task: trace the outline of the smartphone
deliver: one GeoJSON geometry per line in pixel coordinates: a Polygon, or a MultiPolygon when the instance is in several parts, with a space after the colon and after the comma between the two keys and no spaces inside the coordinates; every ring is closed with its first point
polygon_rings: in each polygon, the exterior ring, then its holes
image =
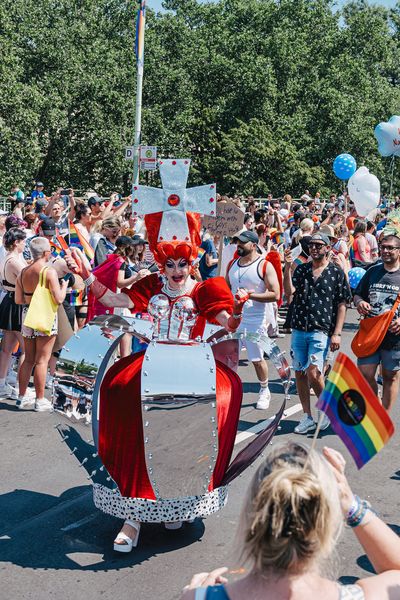
{"type": "Polygon", "coordinates": [[[67,195],[68,197],[69,193],[70,195],[71,189],[62,189],[60,193],[60,195],[67,195]]]}
{"type": "Polygon", "coordinates": [[[293,260],[294,260],[299,257],[302,252],[302,247],[299,243],[298,245],[294,247],[291,251],[291,255],[293,260]]]}

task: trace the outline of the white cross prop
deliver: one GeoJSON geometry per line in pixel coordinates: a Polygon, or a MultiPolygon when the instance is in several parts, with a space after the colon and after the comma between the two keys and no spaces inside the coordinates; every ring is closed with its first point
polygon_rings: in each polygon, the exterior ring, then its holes
{"type": "Polygon", "coordinates": [[[134,215],[145,215],[162,212],[162,218],[159,232],[158,241],[164,241],[183,240],[190,241],[190,235],[186,213],[190,212],[212,216],[216,216],[216,185],[212,184],[194,187],[187,189],[186,187],[190,165],[190,159],[163,159],[158,162],[162,185],[162,189],[139,185],[133,187],[132,208],[134,215]]]}

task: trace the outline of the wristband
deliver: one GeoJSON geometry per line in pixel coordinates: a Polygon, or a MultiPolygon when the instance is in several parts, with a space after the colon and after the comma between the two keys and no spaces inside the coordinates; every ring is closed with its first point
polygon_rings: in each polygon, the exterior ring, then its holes
{"type": "Polygon", "coordinates": [[[369,510],[375,514],[369,502],[365,500],[362,500],[355,494],[353,502],[345,518],[345,522],[349,527],[354,528],[360,525],[364,519],[367,512],[369,510]]]}
{"type": "Polygon", "coordinates": [[[83,281],[85,286],[85,287],[89,287],[92,283],[93,284],[96,279],[96,278],[93,273],[89,273],[91,274],[83,281]]]}
{"type": "Polygon", "coordinates": [[[235,319],[240,320],[242,317],[242,313],[232,313],[231,317],[235,319]]]}

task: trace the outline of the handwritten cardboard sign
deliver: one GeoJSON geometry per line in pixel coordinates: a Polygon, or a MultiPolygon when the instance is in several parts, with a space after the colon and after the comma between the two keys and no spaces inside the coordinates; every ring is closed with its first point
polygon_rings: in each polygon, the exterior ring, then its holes
{"type": "Polygon", "coordinates": [[[216,217],[204,216],[202,220],[202,224],[210,233],[227,236],[232,236],[243,227],[244,219],[244,211],[234,204],[227,202],[218,202],[216,205],[216,210],[217,214],[216,217]]]}

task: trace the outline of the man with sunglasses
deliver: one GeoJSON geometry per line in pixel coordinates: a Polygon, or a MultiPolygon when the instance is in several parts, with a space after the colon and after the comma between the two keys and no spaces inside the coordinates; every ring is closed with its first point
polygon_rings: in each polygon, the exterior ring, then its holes
{"type": "MultiPolygon", "coordinates": [[[[312,416],[310,401],[310,388],[312,387],[318,398],[324,387],[324,364],[329,348],[333,351],[340,349],[341,335],[346,313],[346,303],[352,298],[343,270],[329,261],[330,245],[329,237],[323,233],[314,233],[309,243],[310,262],[299,265],[291,275],[291,261],[291,249],[285,251],[284,289],[288,304],[293,303],[291,324],[292,328],[291,353],[299,398],[304,412],[304,416],[294,430],[297,434],[306,434],[315,430],[316,424],[312,416]]],[[[320,429],[326,429],[329,425],[329,421],[324,415],[320,429]]]]}
{"type": "MultiPolygon", "coordinates": [[[[392,309],[395,301],[400,291],[400,236],[383,233],[380,244],[380,251],[382,262],[369,268],[361,280],[355,291],[354,302],[360,315],[367,317],[377,316],[392,309]]],[[[382,377],[383,383],[382,404],[388,411],[392,408],[398,394],[400,378],[400,312],[399,308],[378,350],[370,356],[358,359],[359,369],[377,395],[378,387],[376,379],[376,372],[379,364],[382,368],[382,377]]]]}

